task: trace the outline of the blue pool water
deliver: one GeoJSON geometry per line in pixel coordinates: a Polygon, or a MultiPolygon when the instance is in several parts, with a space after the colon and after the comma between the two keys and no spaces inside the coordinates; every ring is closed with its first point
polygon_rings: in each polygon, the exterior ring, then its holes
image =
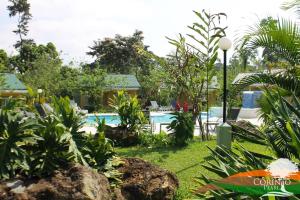
{"type": "MultiPolygon", "coordinates": [[[[150,117],[151,123],[171,123],[173,120],[173,115],[169,113],[163,113],[161,114],[155,115],[151,115],[150,117]]],[[[100,120],[105,119],[106,124],[115,125],[120,124],[120,119],[118,115],[100,114],[97,115],[97,116],[100,120]]],[[[92,124],[96,122],[96,116],[92,115],[87,117],[86,116],[85,122],[89,124],[92,124]]],[[[204,120],[206,120],[206,112],[202,112],[204,113],[201,113],[201,118],[204,120]]]]}

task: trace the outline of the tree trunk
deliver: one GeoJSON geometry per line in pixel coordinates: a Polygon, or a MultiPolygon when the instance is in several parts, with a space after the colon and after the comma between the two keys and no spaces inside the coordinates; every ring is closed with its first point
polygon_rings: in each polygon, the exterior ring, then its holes
{"type": "Polygon", "coordinates": [[[205,140],[204,135],[204,128],[202,122],[201,116],[199,116],[201,112],[199,111],[202,109],[198,109],[198,108],[197,104],[194,104],[193,107],[193,120],[196,126],[196,122],[198,121],[199,125],[199,136],[200,136],[202,141],[204,141],[205,140]]]}

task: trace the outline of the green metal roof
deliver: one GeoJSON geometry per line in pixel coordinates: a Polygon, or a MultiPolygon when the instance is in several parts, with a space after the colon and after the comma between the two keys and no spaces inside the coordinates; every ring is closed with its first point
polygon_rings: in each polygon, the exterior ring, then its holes
{"type": "Polygon", "coordinates": [[[27,89],[25,85],[17,78],[15,74],[6,73],[2,73],[1,75],[0,73],[0,91],[8,90],[9,91],[26,91],[27,89]]]}
{"type": "Polygon", "coordinates": [[[106,85],[106,89],[138,89],[141,87],[136,77],[137,76],[132,75],[114,74],[110,74],[106,76],[105,80],[107,87],[106,85]]]}

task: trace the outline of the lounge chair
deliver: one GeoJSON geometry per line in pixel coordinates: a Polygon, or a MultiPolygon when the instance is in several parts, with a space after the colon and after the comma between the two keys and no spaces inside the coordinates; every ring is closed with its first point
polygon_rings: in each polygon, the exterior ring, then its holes
{"type": "Polygon", "coordinates": [[[238,121],[243,121],[241,120],[247,121],[253,124],[253,125],[260,126],[262,125],[263,121],[260,119],[259,114],[260,108],[241,108],[241,109],[238,115],[237,120],[238,121]]]}
{"type": "Polygon", "coordinates": [[[160,106],[159,109],[159,111],[169,111],[173,110],[173,107],[171,106],[160,106]]]}
{"type": "Polygon", "coordinates": [[[159,106],[156,101],[150,101],[151,106],[149,106],[149,109],[152,110],[159,110],[159,106]]]}
{"type": "Polygon", "coordinates": [[[81,109],[78,105],[74,100],[70,100],[70,104],[73,108],[74,110],[75,108],[75,111],[81,114],[88,114],[88,110],[85,110],[81,109]]]}
{"type": "Polygon", "coordinates": [[[47,114],[44,108],[41,104],[37,103],[35,103],[34,106],[36,109],[38,113],[41,117],[46,117],[47,115],[47,114]]]}

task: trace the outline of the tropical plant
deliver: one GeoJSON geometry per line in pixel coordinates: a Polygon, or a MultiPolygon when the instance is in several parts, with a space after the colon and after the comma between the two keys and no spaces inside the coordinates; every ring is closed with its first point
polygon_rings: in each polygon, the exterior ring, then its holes
{"type": "Polygon", "coordinates": [[[70,102],[68,98],[53,98],[54,111],[43,118],[34,115],[29,118],[22,112],[25,108],[13,103],[9,103],[9,108],[0,109],[0,179],[14,178],[17,175],[44,176],[50,175],[55,170],[66,167],[73,163],[78,163],[92,167],[98,170],[102,170],[105,163],[114,153],[112,143],[104,137],[103,129],[105,122],[99,124],[98,133],[94,136],[85,134],[79,131],[82,124],[83,120],[71,107],[70,102]]]}
{"type": "Polygon", "coordinates": [[[79,115],[71,105],[70,103],[70,99],[67,97],[63,98],[63,97],[58,98],[54,97],[52,99],[54,109],[54,113],[60,120],[62,124],[66,127],[66,131],[70,133],[69,135],[68,133],[69,147],[69,151],[72,152],[76,152],[72,155],[74,156],[74,161],[82,164],[87,165],[87,164],[81,152],[81,149],[84,148],[85,140],[84,133],[83,131],[79,131],[82,126],[84,122],[83,118],[79,115]]]}
{"type": "MultiPolygon", "coordinates": [[[[300,99],[294,94],[292,94],[292,99],[287,99],[281,96],[278,92],[276,98],[273,94],[269,93],[266,97],[271,109],[270,114],[264,116],[267,123],[265,127],[261,130],[258,129],[254,132],[244,129],[241,127],[236,127],[234,134],[235,135],[251,143],[263,145],[271,151],[270,156],[263,153],[252,152],[238,144],[237,145],[234,150],[223,149],[219,147],[215,150],[211,149],[213,162],[209,162],[202,166],[205,168],[224,178],[240,172],[245,172],[250,170],[265,169],[269,163],[276,159],[283,158],[287,158],[299,164],[300,160],[300,128],[299,124],[300,120],[300,99]]],[[[199,195],[208,199],[217,199],[225,195],[226,198],[239,199],[243,196],[246,198],[248,197],[244,194],[226,191],[222,190],[223,191],[213,191],[206,195],[200,194],[199,195]]],[[[200,179],[205,183],[211,183],[215,181],[203,175],[200,179]]],[[[256,199],[257,197],[249,197],[251,199],[256,199]]]]}
{"type": "MultiPolygon", "coordinates": [[[[198,120],[200,127],[199,131],[203,141],[205,139],[204,128],[200,114],[205,108],[205,102],[208,96],[210,82],[215,73],[215,63],[218,57],[218,45],[219,38],[225,35],[225,28],[218,26],[222,17],[227,15],[223,13],[211,14],[204,10],[201,12],[194,12],[198,18],[198,22],[193,23],[189,28],[192,32],[192,34],[188,34],[189,39],[193,40],[193,42],[188,42],[186,38],[180,33],[178,39],[167,38],[170,44],[176,48],[174,54],[169,55],[167,59],[156,56],[153,54],[144,51],[145,54],[154,59],[168,72],[168,76],[164,77],[164,81],[173,90],[174,96],[177,96],[178,100],[187,101],[193,106],[193,117],[194,121],[198,120]]],[[[208,110],[208,103],[206,103],[206,110],[208,110]]]]}
{"type": "Polygon", "coordinates": [[[73,161],[74,156],[72,154],[76,154],[76,152],[69,152],[69,145],[70,144],[69,137],[69,133],[66,128],[61,122],[59,118],[54,115],[49,115],[44,118],[40,118],[39,123],[40,127],[35,132],[38,137],[39,135],[39,140],[36,141],[36,144],[31,147],[30,155],[28,159],[30,164],[30,174],[39,176],[52,174],[52,172],[60,167],[67,166],[68,163],[73,161]]]}
{"type": "Polygon", "coordinates": [[[300,14],[300,1],[298,0],[289,0],[283,3],[281,8],[285,10],[289,10],[291,9],[295,11],[295,12],[298,16],[299,18],[300,14]]]}
{"type": "Polygon", "coordinates": [[[97,131],[95,135],[90,134],[86,136],[86,140],[85,147],[86,145],[85,152],[85,156],[88,161],[89,165],[95,168],[99,168],[105,164],[107,160],[113,156],[114,154],[113,142],[110,139],[106,138],[104,133],[105,129],[105,119],[100,120],[97,115],[96,117],[97,127],[97,131]]]}
{"type": "Polygon", "coordinates": [[[278,19],[276,24],[263,24],[259,23],[250,29],[247,34],[243,37],[246,42],[246,46],[251,49],[255,49],[260,47],[264,48],[268,48],[269,51],[276,53],[277,57],[282,59],[288,62],[293,66],[299,63],[299,50],[300,46],[299,44],[300,36],[300,32],[297,23],[290,20],[282,19],[278,19]]]}
{"type": "Polygon", "coordinates": [[[288,70],[270,74],[271,73],[257,73],[246,77],[242,79],[238,82],[236,84],[232,89],[231,91],[231,95],[234,96],[240,91],[246,87],[253,84],[259,83],[263,84],[268,87],[274,88],[275,87],[283,89],[287,91],[287,93],[291,94],[291,92],[294,92],[296,96],[300,96],[300,81],[299,76],[300,72],[300,68],[296,67],[294,67],[288,70]]]}
{"type": "Polygon", "coordinates": [[[17,171],[23,170],[25,171],[29,169],[28,164],[26,160],[27,153],[24,147],[29,144],[34,144],[36,140],[37,136],[33,134],[33,129],[38,128],[34,120],[25,118],[21,112],[17,112],[10,110],[4,110],[0,109],[0,178],[11,178],[15,176],[17,171]]]}
{"type": "Polygon", "coordinates": [[[118,91],[118,92],[110,101],[110,105],[114,110],[114,111],[118,113],[121,122],[120,127],[126,128],[130,131],[136,132],[140,130],[141,125],[145,123],[146,119],[143,113],[140,105],[138,100],[136,96],[132,97],[127,94],[123,91],[118,91]]]}
{"type": "Polygon", "coordinates": [[[150,147],[166,147],[171,144],[171,139],[169,135],[165,132],[161,131],[160,133],[156,134],[151,133],[146,131],[145,131],[140,134],[139,135],[139,143],[141,146],[150,147]]]}
{"type": "Polygon", "coordinates": [[[85,157],[91,167],[100,169],[106,162],[106,161],[114,155],[113,142],[105,137],[105,136],[104,132],[100,132],[95,135],[88,135],[86,139],[86,143],[85,150],[86,148],[85,157]]]}
{"type": "Polygon", "coordinates": [[[185,112],[176,112],[171,114],[174,116],[172,118],[174,119],[168,127],[168,130],[173,132],[171,133],[174,139],[174,144],[177,146],[183,146],[187,145],[189,139],[192,139],[194,134],[194,122],[191,113],[185,112]]]}
{"type": "Polygon", "coordinates": [[[104,175],[109,179],[111,187],[116,187],[122,183],[122,174],[117,168],[123,165],[124,163],[124,162],[120,157],[114,156],[107,160],[107,162],[104,167],[103,172],[104,170],[104,175]]]}

